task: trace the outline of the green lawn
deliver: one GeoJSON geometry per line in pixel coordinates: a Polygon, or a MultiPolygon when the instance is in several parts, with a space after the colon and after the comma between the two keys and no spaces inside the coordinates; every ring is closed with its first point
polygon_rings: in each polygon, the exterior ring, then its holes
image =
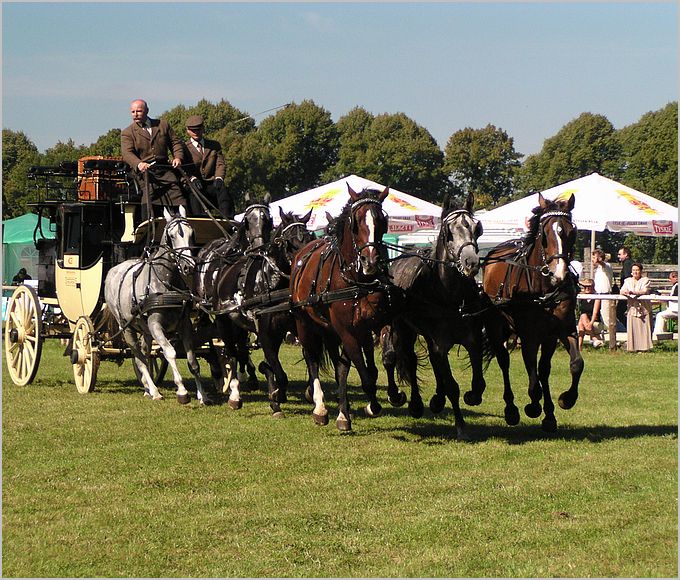
{"type": "MultiPolygon", "coordinates": [[[[163,389],[166,401],[143,400],[130,363],[102,362],[95,393],[77,394],[69,365],[56,341],[47,341],[36,382],[23,388],[12,385],[3,366],[3,506],[2,571],[4,576],[169,577],[395,577],[537,577],[678,577],[677,476],[678,359],[676,350],[634,354],[586,349],[580,400],[571,411],[557,410],[558,434],[543,434],[539,420],[523,416],[519,426],[509,427],[503,421],[502,384],[495,361],[486,374],[488,386],[483,405],[464,409],[472,441],[456,441],[450,407],[440,416],[412,420],[405,408],[393,409],[386,401],[384,372],[379,379],[385,414],[377,419],[366,419],[355,370],[350,375],[355,416],[353,435],[341,435],[334,426],[336,408],[329,379],[324,382],[332,422],[326,427],[315,426],[302,393],[306,373],[298,348],[285,346],[283,358],[293,382],[285,420],[272,420],[264,391],[245,392],[243,408],[179,406],[167,381],[163,389]]],[[[554,398],[568,385],[568,358],[562,349],[554,357],[552,387],[554,398]]],[[[526,378],[518,351],[512,355],[512,376],[518,407],[526,405],[526,378]]],[[[453,352],[454,374],[466,391],[471,373],[453,352]]],[[[430,371],[426,373],[423,388],[426,405],[433,391],[430,371]]],[[[207,364],[202,360],[203,375],[209,376],[207,364]]]]}

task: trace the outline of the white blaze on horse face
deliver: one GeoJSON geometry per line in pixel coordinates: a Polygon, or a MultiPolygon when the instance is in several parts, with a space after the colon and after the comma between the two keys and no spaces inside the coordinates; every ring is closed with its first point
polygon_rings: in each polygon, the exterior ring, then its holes
{"type": "MultiPolygon", "coordinates": [[[[559,258],[554,274],[555,278],[559,281],[563,281],[565,279],[568,266],[564,258],[559,258]]],[[[561,234],[562,232],[562,228],[558,222],[552,224],[552,228],[556,238],[557,248],[557,254],[563,255],[563,250],[561,234]]]]}
{"type": "Polygon", "coordinates": [[[368,258],[363,262],[363,273],[367,275],[373,274],[375,271],[375,246],[373,245],[376,241],[376,229],[372,211],[367,211],[365,215],[365,221],[368,231],[368,242],[369,246],[365,249],[368,254],[368,258]]]}

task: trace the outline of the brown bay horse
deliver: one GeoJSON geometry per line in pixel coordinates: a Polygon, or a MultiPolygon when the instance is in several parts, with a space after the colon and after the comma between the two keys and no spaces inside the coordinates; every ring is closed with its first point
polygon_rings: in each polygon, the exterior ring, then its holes
{"type": "Polygon", "coordinates": [[[578,397],[578,387],[584,364],[578,345],[575,311],[578,281],[568,268],[573,255],[577,230],[570,216],[576,200],[572,195],[568,200],[549,201],[539,193],[538,203],[529,222],[529,233],[521,240],[511,240],[493,248],[483,260],[483,288],[498,313],[497,324],[486,324],[487,332],[493,344],[504,381],[505,418],[508,424],[518,424],[519,415],[509,381],[509,357],[503,343],[514,333],[520,340],[522,356],[529,380],[528,391],[530,402],[524,409],[528,417],[538,418],[543,410],[542,428],[548,432],[555,432],[557,426],[549,383],[552,358],[559,340],[570,353],[571,386],[558,397],[559,406],[564,409],[572,409],[578,397]],[[541,352],[537,365],[539,347],[541,352]]]}
{"type": "Polygon", "coordinates": [[[388,322],[390,314],[390,286],[387,282],[385,252],[381,239],[387,230],[388,220],[381,205],[390,191],[386,187],[382,192],[368,189],[356,194],[348,185],[349,200],[325,237],[312,242],[298,251],[292,266],[290,285],[291,305],[296,321],[297,332],[308,371],[309,385],[307,391],[314,403],[313,417],[316,423],[324,425],[329,421],[319,374],[328,355],[334,365],[338,394],[338,407],[337,428],[342,431],[351,431],[350,406],[347,391],[347,377],[352,363],[357,369],[363,390],[369,400],[366,410],[367,416],[378,416],[382,411],[376,397],[376,384],[378,373],[374,360],[373,332],[377,333],[388,322]]]}

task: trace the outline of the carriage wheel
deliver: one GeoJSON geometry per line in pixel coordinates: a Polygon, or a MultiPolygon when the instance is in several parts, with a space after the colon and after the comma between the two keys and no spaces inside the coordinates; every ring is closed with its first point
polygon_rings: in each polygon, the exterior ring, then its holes
{"type": "Polygon", "coordinates": [[[21,285],[14,292],[8,303],[5,328],[5,358],[8,371],[14,384],[21,386],[31,383],[34,379],[40,362],[42,347],[42,316],[37,295],[33,288],[21,285]]]}
{"type": "Polygon", "coordinates": [[[99,353],[97,348],[93,345],[94,327],[89,317],[85,316],[81,316],[77,321],[73,333],[73,344],[71,356],[76,387],[79,393],[84,394],[94,391],[97,371],[99,366],[99,353]]]}
{"type": "MultiPolygon", "coordinates": [[[[168,362],[160,353],[157,355],[149,355],[148,359],[149,363],[148,368],[149,372],[154,383],[157,387],[160,387],[168,368],[168,362]]],[[[141,374],[133,358],[132,362],[133,368],[138,382],[140,386],[143,386],[141,374]]]]}

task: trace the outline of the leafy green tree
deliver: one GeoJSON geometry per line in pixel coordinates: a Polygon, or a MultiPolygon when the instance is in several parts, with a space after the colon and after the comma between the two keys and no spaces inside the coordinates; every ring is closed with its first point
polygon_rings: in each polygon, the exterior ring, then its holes
{"type": "Polygon", "coordinates": [[[553,137],[546,140],[540,153],[527,157],[517,177],[518,193],[520,198],[533,191],[541,191],[562,183],[597,172],[613,179],[619,179],[621,148],[613,126],[605,116],[588,113],[583,113],[576,119],[568,123],[553,137]]]}
{"type": "Polygon", "coordinates": [[[259,166],[253,172],[265,178],[261,183],[271,194],[274,200],[320,184],[321,177],[328,168],[336,162],[338,149],[338,134],[329,112],[310,100],[306,100],[298,104],[293,103],[262,121],[254,135],[259,147],[258,154],[254,155],[251,147],[246,154],[259,166]]]}
{"type": "Polygon", "coordinates": [[[22,132],[17,132],[7,129],[3,129],[2,134],[2,218],[6,219],[24,214],[28,210],[27,203],[33,200],[34,194],[26,176],[29,167],[38,163],[39,154],[36,145],[22,132]]]}
{"type": "Polygon", "coordinates": [[[520,166],[521,155],[515,151],[512,138],[503,130],[490,124],[482,129],[465,128],[451,135],[446,145],[444,167],[450,181],[466,195],[470,192],[474,194],[476,207],[487,207],[507,202],[512,196],[516,172],[520,166]]]}
{"type": "Polygon", "coordinates": [[[369,130],[375,118],[372,114],[360,107],[356,107],[339,119],[336,125],[339,137],[338,161],[324,173],[323,180],[327,182],[334,181],[350,174],[355,174],[368,178],[368,175],[373,173],[373,168],[368,166],[369,130]]]}
{"type": "Polygon", "coordinates": [[[121,147],[120,138],[121,130],[117,128],[113,128],[104,135],[100,136],[97,141],[89,146],[89,155],[99,155],[107,157],[121,157],[121,147]]]}

